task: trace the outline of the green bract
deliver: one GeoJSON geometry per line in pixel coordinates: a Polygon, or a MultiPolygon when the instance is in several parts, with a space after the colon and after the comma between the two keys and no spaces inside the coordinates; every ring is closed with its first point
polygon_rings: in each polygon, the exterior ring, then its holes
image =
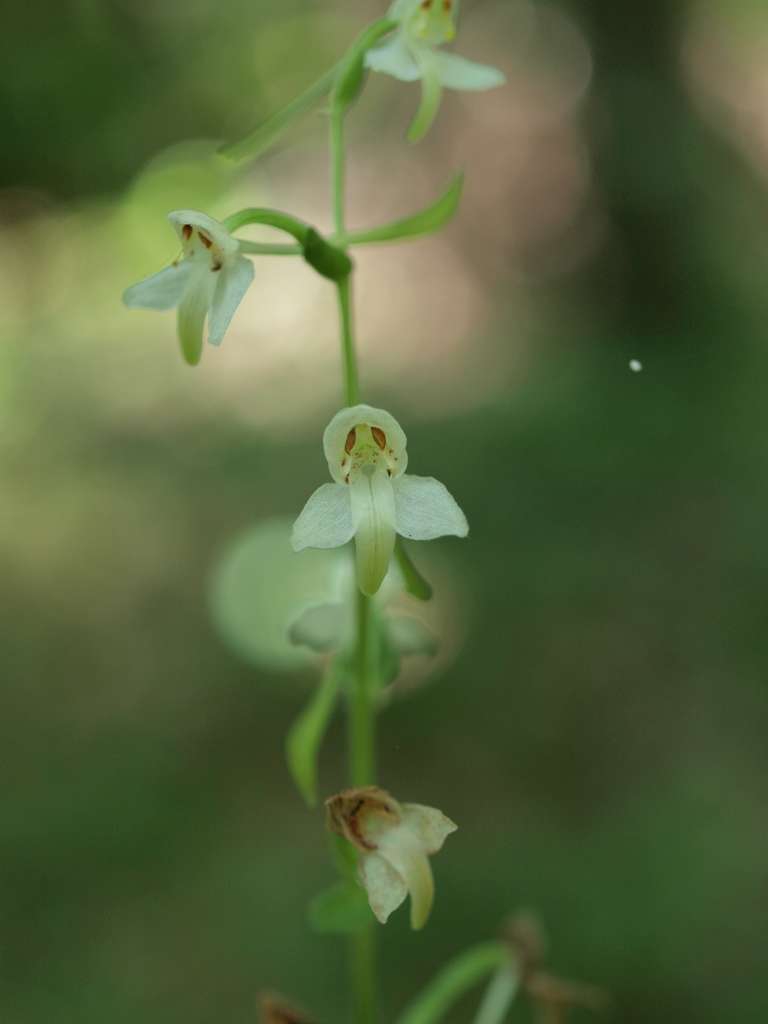
{"type": "Polygon", "coordinates": [[[395,419],[385,411],[364,404],[340,410],[325,430],[323,441],[324,451],[334,483],[322,485],[309,499],[294,525],[292,539],[294,549],[339,547],[355,537],[358,585],[363,593],[370,596],[377,592],[387,572],[394,550],[396,534],[415,540],[428,540],[447,535],[466,537],[469,528],[465,516],[444,485],[435,479],[404,474],[407,466],[406,436],[395,419]]]}
{"type": "Polygon", "coordinates": [[[390,17],[399,23],[399,30],[391,39],[367,52],[366,64],[370,69],[388,74],[400,80],[408,82],[422,81],[422,97],[420,106],[409,132],[409,139],[413,142],[420,140],[428,131],[438,111],[443,87],[465,91],[482,91],[502,85],[505,81],[505,75],[495,68],[470,61],[455,54],[437,50],[440,45],[451,41],[455,34],[456,3],[449,0],[396,0],[390,9],[390,17]]]}
{"type": "Polygon", "coordinates": [[[158,310],[178,309],[177,322],[179,339],[184,357],[191,366],[201,361],[204,322],[208,317],[208,341],[214,345],[220,344],[236,310],[253,279],[254,273],[252,263],[240,254],[239,244],[221,223],[201,212],[192,210],[178,210],[167,215],[182,244],[183,257],[161,271],[128,288],[122,298],[128,307],[158,310]]]}

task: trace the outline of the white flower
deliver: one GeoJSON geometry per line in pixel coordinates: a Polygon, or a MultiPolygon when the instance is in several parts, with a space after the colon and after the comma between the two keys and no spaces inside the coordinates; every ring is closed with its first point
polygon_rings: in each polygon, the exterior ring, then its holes
{"type": "Polygon", "coordinates": [[[342,409],[332,420],[324,432],[323,445],[330,472],[335,483],[321,485],[309,499],[293,527],[292,544],[294,549],[339,547],[355,537],[358,585],[364,594],[373,595],[379,588],[386,574],[394,548],[396,534],[415,540],[428,540],[447,535],[466,537],[469,526],[463,513],[443,484],[433,478],[405,475],[407,463],[406,436],[395,419],[388,412],[363,405],[342,409]]]}
{"type": "Polygon", "coordinates": [[[364,787],[345,791],[326,801],[329,827],[352,843],[360,853],[358,868],[360,880],[366,890],[372,911],[383,925],[409,894],[411,899],[411,925],[416,931],[424,926],[429,916],[434,898],[434,882],[428,857],[440,851],[447,836],[459,827],[436,809],[416,804],[400,804],[387,792],[377,787],[364,787]]]}
{"type": "Polygon", "coordinates": [[[495,68],[470,61],[456,54],[439,51],[437,47],[452,40],[455,34],[454,20],[457,4],[456,0],[395,0],[388,15],[401,25],[390,40],[368,51],[365,64],[373,70],[385,73],[405,82],[422,81],[422,103],[408,137],[417,142],[426,133],[438,111],[443,87],[467,91],[487,90],[505,84],[505,75],[495,68]]]}
{"type": "Polygon", "coordinates": [[[128,288],[122,299],[128,307],[162,310],[178,307],[178,333],[183,354],[188,364],[197,365],[202,354],[204,321],[208,316],[208,339],[211,344],[220,344],[235,312],[253,279],[254,273],[252,263],[240,254],[239,244],[221,223],[203,213],[192,210],[181,210],[169,213],[168,218],[176,231],[182,245],[183,257],[165,269],[128,288]]]}

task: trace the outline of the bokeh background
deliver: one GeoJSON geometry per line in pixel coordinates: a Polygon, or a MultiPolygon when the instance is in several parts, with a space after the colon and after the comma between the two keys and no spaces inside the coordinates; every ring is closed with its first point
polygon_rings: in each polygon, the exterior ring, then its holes
{"type": "MultiPolygon", "coordinates": [[[[496,932],[507,911],[533,907],[548,925],[554,968],[611,990],[616,1022],[763,1022],[768,1019],[766,770],[768,766],[766,318],[768,314],[768,14],[763,0],[569,0],[465,0],[458,50],[507,71],[508,87],[486,95],[449,95],[433,133],[416,149],[402,138],[417,99],[414,89],[377,76],[350,120],[350,223],[363,227],[416,210],[441,192],[458,166],[467,170],[466,198],[456,221],[442,237],[358,254],[363,393],[406,425],[412,471],[444,479],[470,517],[471,539],[422,545],[414,555],[437,572],[451,655],[430,683],[389,707],[380,724],[381,781],[398,795],[444,808],[461,826],[435,863],[439,898],[427,932],[413,936],[401,911],[381,934],[384,1022],[451,956],[496,932]]],[[[345,1019],[345,943],[309,931],[304,907],[333,878],[319,816],[304,809],[283,765],[282,740],[317,678],[313,666],[290,672],[249,663],[228,647],[210,621],[210,579],[231,542],[265,518],[293,515],[325,475],[319,432],[341,402],[333,291],[299,262],[266,259],[225,343],[192,372],[177,355],[172,316],[125,311],[121,290],[175,256],[166,210],[194,206],[222,216],[247,203],[279,206],[329,226],[324,114],[309,115],[277,151],[247,169],[222,167],[213,151],[307,85],[383,7],[372,0],[37,1],[5,11],[0,93],[0,574],[2,795],[0,1017],[5,1024],[185,1024],[255,1020],[256,995],[263,987],[287,992],[327,1022],[345,1019]]],[[[323,792],[343,786],[343,722],[335,723],[322,756],[323,792]]],[[[281,589],[265,570],[253,586],[281,589]]],[[[470,1020],[471,999],[450,1020],[470,1020]]]]}

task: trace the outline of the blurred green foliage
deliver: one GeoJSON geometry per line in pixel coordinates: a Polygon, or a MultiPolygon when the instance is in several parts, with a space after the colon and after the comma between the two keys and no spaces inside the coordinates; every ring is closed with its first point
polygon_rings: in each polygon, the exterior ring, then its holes
{"type": "MultiPolygon", "coordinates": [[[[467,641],[442,679],[388,709],[380,725],[382,782],[398,796],[440,806],[461,826],[435,865],[439,896],[428,930],[413,936],[402,912],[380,932],[386,1022],[450,956],[495,934],[506,911],[533,906],[548,924],[557,971],[610,989],[620,1022],[763,1023],[768,1016],[764,975],[768,695],[765,621],[768,434],[764,399],[767,238],[765,182],[689,101],[678,67],[682,13],[675,4],[569,4],[596,54],[594,91],[583,119],[612,226],[602,247],[564,278],[530,282],[530,301],[544,311],[524,363],[509,372],[512,269],[492,290],[492,374],[510,374],[509,393],[408,424],[411,465],[449,483],[472,523],[468,542],[444,545],[467,624],[467,641]],[[627,371],[630,357],[643,359],[643,374],[627,371]]],[[[308,930],[306,904],[334,879],[320,816],[307,813],[284,767],[283,742],[314,677],[258,673],[223,648],[210,623],[206,599],[212,568],[234,534],[261,518],[298,511],[321,468],[318,419],[292,434],[272,435],[206,404],[207,364],[193,381],[176,363],[170,322],[157,325],[158,360],[128,346],[127,313],[118,310],[123,238],[144,225],[115,202],[154,153],[186,138],[229,138],[306,84],[358,30],[363,16],[344,5],[303,2],[133,4],[87,0],[62,6],[47,2],[13,9],[6,22],[0,105],[5,124],[0,205],[7,228],[8,288],[26,295],[27,316],[4,325],[0,360],[2,500],[0,504],[1,743],[4,754],[0,1019],[11,1024],[191,1023],[255,1019],[256,992],[266,987],[294,996],[328,1022],[343,1019],[344,943],[308,930]],[[29,232],[42,231],[49,273],[12,244],[29,216],[29,232]],[[176,404],[162,416],[152,396],[171,380],[176,404]],[[122,392],[147,410],[148,417],[123,414],[122,392]],[[106,206],[107,227],[89,234],[106,206]]],[[[343,723],[337,722],[324,752],[321,781],[328,792],[344,784],[343,723]]],[[[467,22],[493,16],[504,0],[467,1],[467,22]]],[[[768,24],[752,9],[750,28],[768,50],[768,24]]],[[[461,236],[483,271],[483,239],[461,236]]],[[[377,390],[377,402],[398,412],[400,395],[377,390]]]]}

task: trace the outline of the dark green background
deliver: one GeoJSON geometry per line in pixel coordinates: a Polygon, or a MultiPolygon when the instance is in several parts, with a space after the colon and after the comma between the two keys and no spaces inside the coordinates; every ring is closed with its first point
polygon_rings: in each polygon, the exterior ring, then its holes
{"type": "MultiPolygon", "coordinates": [[[[495,933],[506,912],[532,906],[548,924],[555,968],[611,990],[616,1022],[763,1023],[768,1017],[765,977],[768,747],[766,330],[768,307],[768,169],[729,128],[728,113],[695,96],[681,66],[692,13],[684,2],[571,0],[568,7],[596,62],[591,93],[574,119],[592,161],[591,207],[605,228],[584,258],[560,275],[537,274],[538,258],[489,267],[481,230],[461,218],[451,237],[473,257],[494,315],[482,325],[490,389],[455,409],[436,398],[452,357],[436,368],[428,416],[403,408],[395,381],[366,376],[366,398],[404,418],[413,469],[446,481],[473,527],[468,542],[438,542],[467,619],[466,642],[446,675],[381,718],[381,782],[402,798],[438,805],[461,825],[435,863],[439,898],[427,931],[413,936],[401,911],[381,933],[384,1021],[452,954],[495,933]],[[514,304],[522,293],[534,316],[521,361],[515,362],[514,304]]],[[[266,515],[295,513],[324,472],[317,439],[335,404],[304,416],[298,399],[295,432],[266,432],[205,402],[211,352],[194,376],[174,357],[171,321],[121,310],[121,288],[171,254],[138,252],[119,215],[128,188],[154,153],[186,138],[224,138],[245,128],[324,69],[378,6],[326,2],[39,2],[5,15],[1,91],[0,225],[5,322],[0,355],[0,745],[3,755],[0,1017],[5,1024],[172,1024],[254,1020],[256,992],[279,988],[334,1023],[346,1005],[343,944],[308,932],[304,905],[332,877],[319,816],[305,812],[283,767],[282,742],[312,675],[295,681],[248,667],[225,649],[210,625],[205,594],[217,555],[237,531],[266,515]],[[161,359],[131,348],[132,332],[153,333],[161,359]],[[121,415],[120,395],[144,409],[147,416],[121,415]],[[175,403],[159,415],[158,378],[175,403]]],[[[378,80],[356,117],[352,141],[388,154],[399,146],[414,96],[378,80]]],[[[492,101],[495,132],[503,130],[504,103],[481,96],[450,105],[423,150],[430,195],[445,185],[469,119],[492,101]]],[[[768,58],[768,23],[756,4],[711,4],[735,73],[754,50],[768,58]]],[[[471,56],[497,61],[499,32],[513,31],[506,0],[465,1],[471,56]]],[[[322,762],[324,792],[343,786],[343,728],[335,725],[322,762]]],[[[467,153],[468,189],[484,192],[485,154],[467,153]]],[[[316,121],[297,149],[297,172],[323,140],[316,121]]],[[[402,180],[403,211],[414,205],[402,180]]]]}

